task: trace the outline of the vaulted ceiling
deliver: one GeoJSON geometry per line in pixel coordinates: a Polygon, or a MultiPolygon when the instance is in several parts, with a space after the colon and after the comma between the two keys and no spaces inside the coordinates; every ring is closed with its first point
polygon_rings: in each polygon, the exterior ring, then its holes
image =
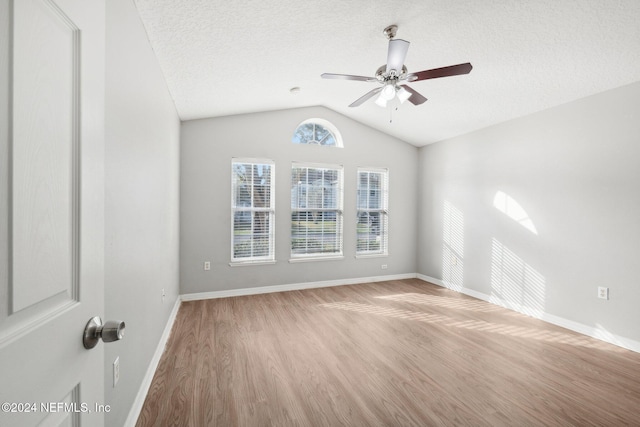
{"type": "Polygon", "coordinates": [[[419,147],[640,80],[640,0],[354,0],[309,0],[303,1],[281,0],[134,0],[182,120],[318,105],[322,105],[419,147]],[[358,108],[348,108],[349,104],[374,87],[377,83],[320,79],[323,72],[373,76],[377,68],[386,62],[387,42],[382,30],[391,23],[398,26],[397,37],[411,42],[405,63],[410,73],[470,61],[474,67],[471,74],[416,82],[410,85],[429,99],[418,107],[405,102],[396,110],[378,107],[371,99],[358,108]],[[294,87],[301,88],[296,95],[289,91],[294,87]]]}

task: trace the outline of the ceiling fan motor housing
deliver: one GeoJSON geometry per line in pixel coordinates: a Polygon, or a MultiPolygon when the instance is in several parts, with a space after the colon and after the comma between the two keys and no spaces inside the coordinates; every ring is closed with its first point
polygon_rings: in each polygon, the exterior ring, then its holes
{"type": "Polygon", "coordinates": [[[390,80],[399,80],[404,77],[407,73],[407,68],[403,65],[401,72],[398,74],[396,70],[392,70],[388,75],[386,72],[386,64],[379,67],[376,72],[375,76],[378,81],[383,82],[390,80]]]}

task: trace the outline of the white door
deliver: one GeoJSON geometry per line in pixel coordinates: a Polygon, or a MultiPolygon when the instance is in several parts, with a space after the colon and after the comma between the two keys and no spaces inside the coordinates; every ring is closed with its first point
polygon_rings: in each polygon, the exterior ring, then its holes
{"type": "Polygon", "coordinates": [[[104,48],[105,17],[103,0],[0,0],[0,405],[0,426],[68,425],[100,426],[104,424],[104,402],[103,343],[91,350],[83,348],[82,337],[85,325],[91,317],[103,314],[104,168],[104,48]]]}

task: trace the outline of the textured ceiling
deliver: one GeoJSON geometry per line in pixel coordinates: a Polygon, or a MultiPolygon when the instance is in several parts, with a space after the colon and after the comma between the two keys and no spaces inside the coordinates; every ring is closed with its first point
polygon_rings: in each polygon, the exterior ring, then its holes
{"type": "Polygon", "coordinates": [[[291,1],[283,0],[134,0],[182,120],[318,105],[322,105],[417,146],[435,142],[640,80],[640,0],[634,0],[354,0],[291,1]],[[399,25],[397,37],[411,42],[405,64],[411,72],[466,62],[473,63],[473,71],[467,75],[415,82],[410,85],[430,100],[417,107],[406,102],[393,112],[393,123],[389,122],[391,110],[379,107],[371,100],[356,108],[348,108],[349,104],[374,87],[376,83],[320,79],[323,72],[372,76],[378,67],[386,62],[387,41],[381,31],[389,24],[399,25]],[[302,88],[296,96],[289,92],[292,87],[302,88]]]}

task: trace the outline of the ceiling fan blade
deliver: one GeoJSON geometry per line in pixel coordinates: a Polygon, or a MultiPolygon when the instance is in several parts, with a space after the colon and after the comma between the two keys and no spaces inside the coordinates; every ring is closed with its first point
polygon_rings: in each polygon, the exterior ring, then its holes
{"type": "Polygon", "coordinates": [[[393,39],[389,41],[386,71],[388,74],[391,69],[396,70],[398,75],[399,75],[402,70],[409,46],[410,42],[400,39],[393,39]]]}
{"type": "Polygon", "coordinates": [[[415,105],[419,105],[427,101],[427,98],[422,95],[407,85],[402,85],[400,86],[412,94],[411,95],[408,99],[408,101],[415,105]]]}
{"type": "Polygon", "coordinates": [[[348,106],[351,107],[356,107],[360,105],[377,94],[382,91],[383,87],[378,87],[368,92],[348,106]]]}
{"type": "Polygon", "coordinates": [[[370,81],[375,82],[378,80],[374,77],[358,76],[354,75],[338,74],[328,73],[324,73],[320,76],[325,79],[338,79],[347,80],[366,81],[370,81]]]}
{"type": "Polygon", "coordinates": [[[466,63],[434,69],[426,70],[414,73],[410,73],[407,77],[406,80],[410,82],[436,78],[467,74],[471,71],[473,67],[470,63],[466,63]]]}

